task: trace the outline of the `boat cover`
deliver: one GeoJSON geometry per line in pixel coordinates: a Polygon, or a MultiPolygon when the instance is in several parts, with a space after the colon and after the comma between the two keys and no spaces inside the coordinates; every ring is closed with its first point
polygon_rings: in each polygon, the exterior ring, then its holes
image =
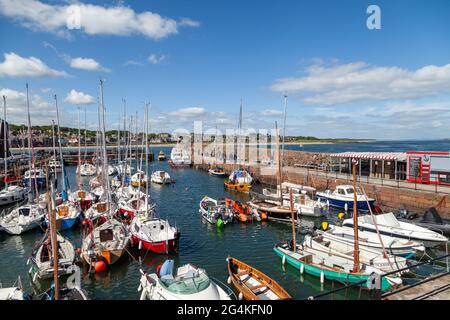
{"type": "Polygon", "coordinates": [[[437,208],[432,207],[428,209],[427,210],[423,216],[422,222],[427,222],[441,224],[443,223],[442,219],[438,213],[436,209],[437,208]]]}
{"type": "Polygon", "coordinates": [[[160,277],[162,277],[168,275],[172,275],[174,266],[174,260],[171,260],[169,259],[165,261],[161,267],[160,272],[159,271],[160,277]]]}
{"type": "Polygon", "coordinates": [[[361,217],[361,220],[370,224],[374,224],[374,220],[379,225],[394,227],[399,227],[400,225],[394,214],[391,212],[383,214],[375,215],[373,217],[370,215],[366,215],[361,217]]]}

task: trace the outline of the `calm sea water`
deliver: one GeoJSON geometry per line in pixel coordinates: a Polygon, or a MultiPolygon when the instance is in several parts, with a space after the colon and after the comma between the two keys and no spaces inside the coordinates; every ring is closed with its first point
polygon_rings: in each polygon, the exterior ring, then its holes
{"type": "MultiPolygon", "coordinates": [[[[298,271],[289,266],[283,267],[280,260],[272,250],[277,242],[291,238],[291,225],[269,222],[241,224],[237,223],[228,225],[221,230],[203,221],[198,211],[201,198],[206,195],[216,198],[225,197],[246,200],[245,196],[226,192],[223,187],[223,179],[210,176],[205,172],[192,169],[171,170],[167,162],[152,162],[148,171],[159,169],[168,171],[176,183],[169,186],[161,186],[152,184],[150,190],[152,199],[157,205],[157,211],[161,217],[166,218],[181,229],[180,251],[170,257],[176,260],[176,265],[190,262],[207,270],[208,274],[224,283],[227,281],[226,258],[229,255],[240,259],[264,272],[280,283],[295,299],[304,299],[310,296],[333,288],[333,284],[327,281],[322,287],[318,278],[307,276],[301,277],[298,271]]],[[[153,270],[168,257],[164,255],[142,254],[133,253],[125,255],[123,259],[103,273],[97,274],[83,273],[82,286],[88,293],[91,299],[138,299],[139,269],[153,270]]],[[[34,230],[20,236],[11,236],[0,233],[0,281],[5,285],[11,285],[20,274],[24,286],[31,292],[27,262],[34,243],[44,235],[41,230],[34,230]]],[[[80,247],[82,233],[81,227],[63,233],[76,247],[80,247]]],[[[359,290],[354,290],[334,296],[335,299],[358,298],[359,290]]],[[[305,228],[320,226],[321,220],[303,218],[301,222],[305,228]]],[[[75,167],[67,167],[71,186],[75,187],[75,167]]],[[[330,212],[325,219],[336,221],[336,212],[330,212]]],[[[171,148],[155,148],[155,153],[162,149],[169,155],[171,148]]],[[[420,272],[427,273],[434,271],[428,267],[423,267],[420,272]]],[[[363,293],[362,298],[368,298],[363,293]]]]}

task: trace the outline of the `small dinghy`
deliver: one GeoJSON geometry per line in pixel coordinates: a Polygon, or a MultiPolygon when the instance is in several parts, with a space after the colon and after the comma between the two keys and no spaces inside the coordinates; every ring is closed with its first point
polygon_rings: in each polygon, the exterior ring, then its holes
{"type": "Polygon", "coordinates": [[[425,213],[421,215],[409,213],[405,210],[401,210],[397,215],[398,220],[401,221],[411,223],[418,226],[423,227],[442,234],[450,235],[450,219],[442,219],[438,212],[437,212],[436,208],[432,207],[427,209],[425,213]]]}
{"type": "Polygon", "coordinates": [[[216,168],[211,168],[208,170],[209,174],[218,177],[222,177],[226,176],[226,173],[222,167],[214,167],[216,168]]]}
{"type": "Polygon", "coordinates": [[[145,187],[147,183],[148,179],[147,175],[142,171],[137,171],[131,178],[131,185],[134,187],[145,187]]]}
{"type": "Polygon", "coordinates": [[[283,300],[292,299],[290,295],[275,281],[260,271],[237,259],[228,256],[227,261],[229,278],[228,282],[231,282],[239,293],[239,298],[249,300],[283,300]]]}
{"type": "Polygon", "coordinates": [[[159,154],[158,155],[158,161],[165,161],[166,159],[165,152],[164,154],[163,150],[160,150],[159,154]]]}
{"type": "Polygon", "coordinates": [[[0,219],[0,228],[9,234],[14,235],[19,235],[25,232],[38,227],[44,220],[45,214],[45,210],[41,206],[34,204],[26,204],[24,205],[12,210],[11,212],[0,219]]]}
{"type": "MultiPolygon", "coordinates": [[[[47,233],[43,238],[34,245],[31,255],[31,257],[28,262],[31,266],[29,272],[30,275],[34,284],[42,280],[53,278],[54,274],[52,249],[50,236],[47,233]]],[[[74,247],[69,240],[58,234],[57,236],[58,258],[58,276],[70,275],[73,271],[73,266],[75,262],[75,254],[74,247]]]]}
{"type": "Polygon", "coordinates": [[[100,225],[95,227],[91,224],[87,224],[85,227],[87,228],[83,241],[81,251],[81,256],[87,263],[95,268],[97,263],[103,264],[105,267],[116,263],[124,254],[129,241],[129,236],[127,231],[123,224],[114,219],[111,218],[100,225]]]}
{"type": "Polygon", "coordinates": [[[247,193],[249,192],[252,186],[251,185],[253,181],[253,179],[249,172],[243,169],[239,169],[232,172],[229,177],[225,182],[224,180],[224,187],[229,190],[247,193]]]}
{"type": "Polygon", "coordinates": [[[162,265],[157,267],[157,273],[147,274],[142,270],[140,270],[141,274],[140,283],[138,291],[142,291],[141,293],[140,300],[231,300],[230,297],[233,293],[227,288],[230,292],[229,294],[223,289],[213,280],[207,275],[206,271],[191,264],[187,264],[179,267],[174,274],[174,260],[166,260],[162,265]]]}
{"type": "MultiPolygon", "coordinates": [[[[66,286],[59,288],[59,295],[58,300],[88,300],[88,296],[86,292],[87,291],[85,291],[79,287],[75,286],[70,288],[66,286]]],[[[42,295],[41,300],[55,300],[55,290],[53,284],[49,290],[48,290],[42,295]]]]}
{"type": "Polygon", "coordinates": [[[216,224],[218,226],[222,226],[227,224],[233,221],[233,213],[229,207],[226,204],[224,200],[218,200],[205,196],[200,202],[199,206],[201,206],[199,210],[203,218],[207,221],[212,224],[216,224]]]}
{"type": "Polygon", "coordinates": [[[264,212],[258,213],[258,211],[247,204],[244,204],[238,201],[227,198],[225,200],[226,205],[230,207],[234,214],[234,216],[238,221],[243,222],[255,221],[259,221],[267,219],[267,216],[264,212]]]}
{"type": "MultiPolygon", "coordinates": [[[[445,244],[448,240],[445,236],[426,228],[415,225],[412,223],[402,221],[398,221],[393,212],[374,215],[366,215],[358,217],[358,221],[359,229],[372,232],[376,232],[376,228],[375,224],[377,224],[380,234],[421,242],[427,247],[434,247],[441,244],[445,244]]],[[[344,226],[353,227],[353,219],[346,219],[343,223],[344,226]]]]}
{"type": "Polygon", "coordinates": [[[170,184],[172,181],[170,176],[167,172],[163,171],[156,171],[152,173],[151,178],[151,182],[159,184],[170,184]]]}

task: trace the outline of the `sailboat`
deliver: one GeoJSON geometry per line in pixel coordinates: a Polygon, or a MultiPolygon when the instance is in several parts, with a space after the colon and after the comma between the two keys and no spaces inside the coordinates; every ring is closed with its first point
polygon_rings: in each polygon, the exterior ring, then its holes
{"type": "Polygon", "coordinates": [[[6,119],[6,110],[7,112],[6,103],[6,98],[7,97],[3,96],[3,100],[4,118],[1,124],[1,133],[3,140],[3,149],[4,171],[4,180],[5,184],[4,188],[0,190],[0,206],[4,206],[23,201],[25,200],[28,192],[28,189],[18,185],[9,185],[7,177],[8,177],[8,167],[9,145],[8,140],[9,134],[8,125],[6,119]]]}
{"type": "MultiPolygon", "coordinates": [[[[250,191],[252,185],[253,179],[250,173],[244,168],[240,168],[233,171],[229,176],[224,182],[224,187],[229,190],[246,193],[250,191]]],[[[242,99],[241,99],[239,119],[238,128],[238,135],[241,136],[242,122],[242,99]]],[[[245,142],[244,144],[244,164],[245,162],[245,142]]],[[[237,154],[237,145],[236,143],[235,153],[237,154]]]]}
{"type": "MultiPolygon", "coordinates": [[[[89,265],[93,266],[96,270],[100,270],[98,265],[101,265],[103,270],[106,266],[111,265],[118,261],[125,253],[129,242],[129,236],[128,231],[123,224],[113,218],[116,208],[112,201],[111,196],[108,178],[104,179],[106,208],[107,210],[104,214],[106,221],[101,224],[94,225],[88,218],[83,224],[85,228],[81,251],[81,256],[89,265]]],[[[103,158],[102,165],[105,173],[108,165],[106,147],[106,138],[105,129],[106,125],[104,101],[103,96],[103,80],[100,80],[100,87],[99,116],[102,134],[101,135],[102,154],[103,158]]]]}
{"type": "MultiPolygon", "coordinates": [[[[2,218],[0,223],[3,230],[10,234],[17,235],[21,233],[35,228],[40,225],[41,222],[45,215],[45,213],[39,204],[38,184],[36,180],[34,180],[34,189],[36,197],[36,201],[34,204],[32,197],[33,196],[31,192],[28,193],[28,203],[27,203],[16,208],[2,218]]],[[[34,167],[34,150],[32,142],[31,123],[30,111],[28,93],[28,84],[26,84],[27,98],[28,134],[28,145],[31,152],[31,157],[29,157],[29,168],[34,167]]],[[[31,176],[29,176],[27,181],[30,186],[33,186],[31,176]]]]}
{"type": "MultiPolygon", "coordinates": [[[[80,119],[80,110],[78,107],[78,155],[77,178],[77,182],[78,190],[69,193],[69,201],[76,204],[82,211],[89,209],[95,201],[95,196],[91,193],[84,189],[83,190],[83,185],[81,179],[81,172],[80,168],[81,164],[81,142],[80,119]]],[[[86,126],[86,113],[85,115],[85,128],[86,126]]],[[[86,140],[86,128],[85,130],[85,142],[86,140]]]]}
{"type": "MultiPolygon", "coordinates": [[[[292,226],[293,240],[276,244],[274,248],[275,253],[285,262],[299,270],[301,273],[305,273],[324,279],[337,281],[348,284],[363,283],[359,286],[371,289],[374,280],[372,275],[377,276],[381,276],[381,291],[385,291],[393,287],[399,286],[402,282],[401,278],[394,274],[387,276],[383,276],[385,272],[371,265],[368,265],[360,260],[360,251],[358,239],[357,214],[357,209],[354,205],[354,220],[356,221],[354,231],[355,241],[352,251],[345,255],[337,255],[332,252],[325,252],[316,248],[311,248],[297,243],[295,237],[295,221],[292,217],[292,226]]],[[[356,188],[356,161],[353,161],[353,171],[354,185],[356,188]]],[[[291,211],[294,212],[291,194],[291,211]]],[[[356,193],[355,195],[355,204],[356,202],[356,193]]]]}
{"type": "MultiPolygon", "coordinates": [[[[54,95],[56,112],[57,116],[57,133],[58,139],[59,155],[61,163],[61,167],[62,183],[63,189],[61,193],[61,197],[62,203],[56,206],[56,226],[60,231],[68,230],[75,226],[81,218],[81,209],[79,205],[70,201],[68,201],[69,199],[70,190],[68,190],[68,182],[66,174],[65,166],[63,162],[63,156],[61,142],[61,138],[59,116],[59,111],[57,97],[58,96],[54,95]]],[[[49,223],[47,216],[46,223],[49,223]]]]}
{"type": "MultiPolygon", "coordinates": [[[[146,210],[142,213],[138,213],[132,222],[130,228],[132,243],[139,246],[139,249],[149,250],[156,253],[168,253],[177,250],[180,236],[180,232],[177,228],[170,225],[168,220],[164,220],[156,216],[154,210],[149,208],[149,201],[148,197],[149,191],[149,185],[146,183],[146,195],[144,201],[146,210]]],[[[148,103],[145,106],[145,156],[146,162],[145,167],[147,171],[149,167],[148,162],[148,103]]]]}
{"type": "Polygon", "coordinates": [[[222,167],[217,166],[217,140],[218,136],[217,127],[216,125],[216,133],[214,137],[214,147],[213,151],[214,155],[214,164],[208,170],[209,174],[210,174],[217,177],[222,177],[226,176],[226,173],[222,167]]]}

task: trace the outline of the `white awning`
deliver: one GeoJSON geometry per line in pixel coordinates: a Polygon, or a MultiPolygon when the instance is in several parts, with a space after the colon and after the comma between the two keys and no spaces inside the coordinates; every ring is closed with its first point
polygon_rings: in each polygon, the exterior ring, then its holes
{"type": "Polygon", "coordinates": [[[333,157],[344,158],[369,159],[384,160],[389,160],[406,161],[407,157],[407,154],[403,152],[345,152],[343,153],[338,153],[332,154],[329,156],[333,157]]]}

